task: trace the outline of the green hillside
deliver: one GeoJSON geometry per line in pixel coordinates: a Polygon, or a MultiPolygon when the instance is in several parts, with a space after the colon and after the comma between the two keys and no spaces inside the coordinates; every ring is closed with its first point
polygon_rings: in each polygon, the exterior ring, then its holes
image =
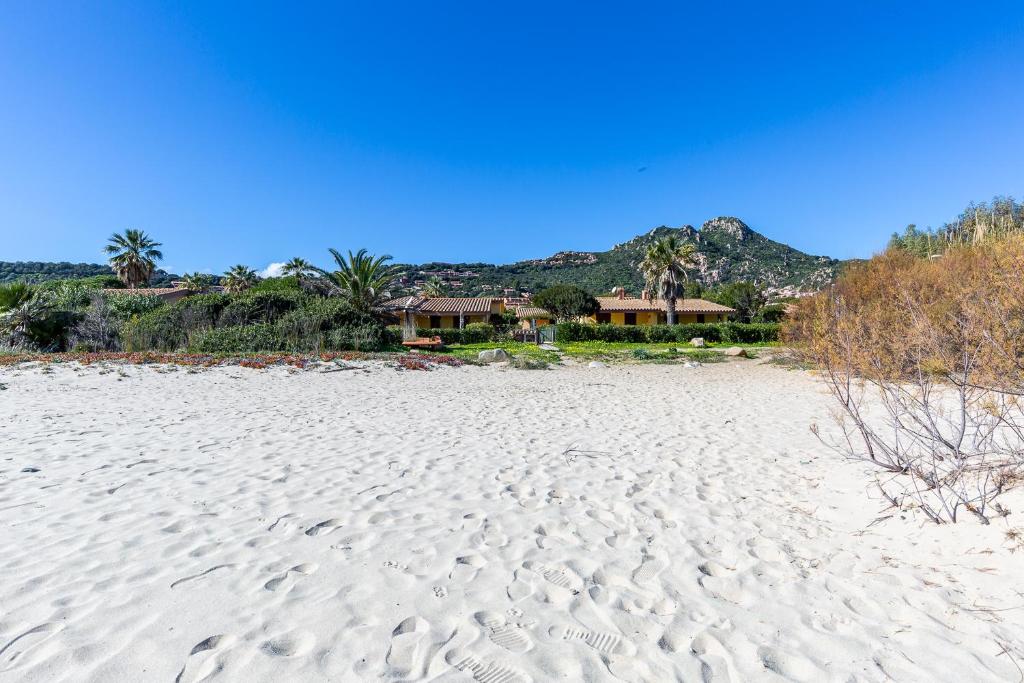
{"type": "Polygon", "coordinates": [[[550,257],[504,265],[477,263],[435,263],[401,265],[403,288],[413,290],[418,283],[434,273],[447,282],[449,294],[468,296],[499,293],[504,289],[535,292],[557,282],[574,283],[594,293],[609,292],[614,286],[623,286],[637,295],[644,286],[637,267],[647,246],[656,238],[675,233],[679,238],[695,243],[698,252],[696,266],[688,273],[692,279],[705,285],[743,281],[752,281],[778,292],[814,291],[831,282],[837,274],[842,262],[826,257],[810,255],[765,237],[735,218],[723,217],[708,221],[698,230],[689,225],[679,228],[659,227],[603,252],[560,252],[550,257]]]}

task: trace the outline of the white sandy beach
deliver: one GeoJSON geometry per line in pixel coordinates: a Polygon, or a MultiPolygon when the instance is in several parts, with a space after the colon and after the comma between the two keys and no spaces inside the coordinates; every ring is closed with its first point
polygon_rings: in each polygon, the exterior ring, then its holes
{"type": "Polygon", "coordinates": [[[67,365],[0,369],[0,587],[0,681],[535,681],[1019,681],[1024,657],[1024,552],[1013,553],[1004,534],[1024,511],[1021,496],[1004,499],[1015,514],[986,526],[935,527],[918,515],[893,513],[875,493],[864,467],[838,459],[808,431],[812,422],[827,424],[831,400],[807,374],[741,361],[690,369],[669,365],[578,366],[531,372],[489,367],[442,368],[426,373],[375,366],[337,372],[67,365]]]}

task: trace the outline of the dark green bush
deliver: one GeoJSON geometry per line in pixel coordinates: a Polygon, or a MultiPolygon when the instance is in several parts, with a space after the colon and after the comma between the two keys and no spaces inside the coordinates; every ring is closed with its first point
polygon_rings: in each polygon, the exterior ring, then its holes
{"type": "Polygon", "coordinates": [[[226,327],[259,323],[271,323],[281,318],[284,314],[301,307],[306,303],[307,296],[298,291],[259,291],[250,290],[237,295],[231,295],[228,303],[221,312],[218,321],[218,326],[226,327]]]}
{"type": "Polygon", "coordinates": [[[692,338],[701,337],[710,343],[722,342],[729,343],[767,343],[779,341],[780,325],[764,323],[756,324],[730,323],[688,323],[671,326],[666,325],[644,326],[622,326],[606,324],[592,324],[568,322],[557,324],[556,340],[564,342],[589,341],[651,343],[689,342],[692,338]]]}
{"type": "MultiPolygon", "coordinates": [[[[107,308],[112,316],[121,321],[126,321],[169,305],[164,301],[157,297],[132,294],[126,289],[124,293],[109,294],[105,295],[107,308]]],[[[95,296],[105,296],[100,293],[95,296]]]]}
{"type": "Polygon", "coordinates": [[[265,323],[243,325],[210,329],[196,333],[189,347],[190,351],[202,353],[238,353],[261,352],[303,351],[308,349],[289,348],[287,340],[276,325],[265,323]]]}
{"type": "Polygon", "coordinates": [[[301,292],[302,288],[296,276],[288,276],[286,277],[273,277],[262,279],[246,291],[250,293],[263,292],[301,292]]]}

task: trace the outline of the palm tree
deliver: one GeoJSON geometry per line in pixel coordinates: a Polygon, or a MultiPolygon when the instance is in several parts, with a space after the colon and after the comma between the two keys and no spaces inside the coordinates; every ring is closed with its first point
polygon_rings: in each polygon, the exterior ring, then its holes
{"type": "Polygon", "coordinates": [[[201,293],[207,290],[212,285],[212,276],[205,274],[196,272],[191,274],[186,273],[182,276],[181,285],[182,288],[195,293],[201,293]]]}
{"type": "Polygon", "coordinates": [[[395,267],[385,265],[393,258],[389,255],[375,256],[369,255],[364,248],[354,254],[349,250],[347,258],[333,248],[329,250],[339,268],[333,272],[316,269],[323,276],[329,295],[345,297],[356,311],[371,313],[378,309],[382,303],[386,291],[395,278],[395,267]]]}
{"type": "Polygon", "coordinates": [[[443,297],[445,294],[445,284],[438,276],[434,275],[429,278],[425,283],[422,289],[423,296],[428,297],[443,297]]]}
{"type": "Polygon", "coordinates": [[[282,276],[294,276],[301,281],[303,277],[317,274],[317,269],[311,263],[299,257],[294,257],[285,263],[281,270],[282,276]]]}
{"type": "Polygon", "coordinates": [[[674,325],[676,321],[676,301],[683,293],[683,287],[687,277],[685,268],[692,265],[692,260],[696,250],[692,244],[681,242],[674,234],[654,242],[648,246],[643,260],[639,266],[651,294],[666,300],[667,324],[674,325]]]}
{"type": "Polygon", "coordinates": [[[32,298],[34,294],[33,288],[27,284],[22,282],[15,282],[7,284],[0,285],[0,312],[6,311],[16,308],[32,298]]]}
{"type": "Polygon", "coordinates": [[[259,278],[254,270],[244,265],[239,264],[226,271],[224,275],[224,288],[227,293],[238,293],[246,290],[255,285],[259,278]]]}
{"type": "Polygon", "coordinates": [[[141,230],[128,229],[122,234],[113,234],[104,250],[110,256],[109,262],[116,275],[130,288],[134,289],[139,285],[148,282],[156,268],[156,261],[163,258],[162,252],[157,249],[162,244],[153,240],[141,230]]]}
{"type": "Polygon", "coordinates": [[[50,311],[51,307],[50,300],[45,296],[35,293],[19,301],[13,306],[0,314],[0,338],[5,339],[5,343],[15,348],[27,348],[33,346],[31,333],[32,327],[42,320],[50,311]]]}

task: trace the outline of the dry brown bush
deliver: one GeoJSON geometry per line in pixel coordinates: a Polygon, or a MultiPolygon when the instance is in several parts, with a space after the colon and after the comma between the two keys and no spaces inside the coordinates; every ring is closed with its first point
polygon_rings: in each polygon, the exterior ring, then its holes
{"type": "Polygon", "coordinates": [[[832,288],[802,301],[786,326],[784,336],[802,358],[816,366],[841,408],[835,412],[841,436],[836,438],[814,428],[821,439],[847,456],[869,462],[893,475],[878,483],[885,496],[898,507],[912,501],[936,523],[957,521],[959,511],[966,509],[985,521],[1004,511],[994,499],[1020,480],[1024,467],[1024,236],[1017,235],[974,246],[955,248],[938,257],[921,259],[893,249],[849,269],[832,288]]]}

